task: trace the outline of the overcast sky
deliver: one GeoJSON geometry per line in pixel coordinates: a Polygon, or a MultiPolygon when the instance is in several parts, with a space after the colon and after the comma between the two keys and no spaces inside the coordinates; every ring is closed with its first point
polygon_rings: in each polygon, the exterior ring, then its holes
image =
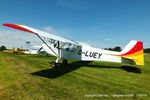
{"type": "Polygon", "coordinates": [[[39,39],[35,36],[31,34],[17,30],[16,30],[2,26],[3,23],[21,24],[25,25],[55,34],[77,41],[85,42],[96,47],[105,48],[117,46],[121,46],[122,48],[131,40],[138,40],[144,42],[144,47],[146,48],[150,47],[150,38],[149,40],[150,34],[150,0],[0,0],[0,46],[4,45],[8,48],[18,47],[22,47],[27,48],[25,41],[30,41],[34,45],[40,45],[41,43],[39,39]]]}

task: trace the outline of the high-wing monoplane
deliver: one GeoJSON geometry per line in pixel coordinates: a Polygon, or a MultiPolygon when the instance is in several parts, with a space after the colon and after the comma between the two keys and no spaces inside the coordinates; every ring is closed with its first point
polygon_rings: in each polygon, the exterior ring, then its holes
{"type": "Polygon", "coordinates": [[[24,25],[18,25],[7,23],[2,25],[17,29],[32,33],[33,34],[37,36],[43,43],[42,46],[43,48],[47,53],[57,57],[56,61],[51,62],[51,66],[54,67],[55,67],[60,59],[63,58],[63,63],[65,63],[66,65],[68,59],[72,60],[89,61],[106,61],[111,62],[124,63],[136,65],[144,65],[143,46],[143,42],[134,40],[130,41],[128,45],[120,52],[105,50],[93,47],[84,43],[78,42],[76,42],[72,40],[66,39],[62,37],[52,34],[35,29],[24,25]],[[49,38],[49,40],[47,43],[42,37],[49,38]]]}

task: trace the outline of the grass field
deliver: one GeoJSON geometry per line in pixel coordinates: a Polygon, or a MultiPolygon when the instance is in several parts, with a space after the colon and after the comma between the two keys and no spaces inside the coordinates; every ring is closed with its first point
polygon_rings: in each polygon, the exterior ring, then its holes
{"type": "Polygon", "coordinates": [[[55,68],[50,68],[49,62],[55,60],[56,58],[51,56],[39,55],[14,55],[10,53],[4,53],[0,52],[0,100],[93,100],[97,99],[97,100],[101,99],[120,100],[124,99],[128,100],[132,99],[137,100],[137,99],[141,100],[148,100],[150,96],[150,54],[145,54],[145,66],[133,66],[122,64],[106,62],[89,62],[69,61],[69,64],[64,66],[65,65],[60,64],[55,68]]]}

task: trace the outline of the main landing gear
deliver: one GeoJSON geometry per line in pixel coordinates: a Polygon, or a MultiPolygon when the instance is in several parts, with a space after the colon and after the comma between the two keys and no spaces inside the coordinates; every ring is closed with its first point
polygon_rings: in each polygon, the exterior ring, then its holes
{"type": "Polygon", "coordinates": [[[67,64],[68,62],[68,60],[64,59],[63,60],[63,64],[67,64]]]}
{"type": "Polygon", "coordinates": [[[56,67],[57,65],[58,64],[54,61],[50,62],[50,63],[52,67],[56,67]]]}
{"type": "MultiPolygon", "coordinates": [[[[59,59],[57,59],[55,63],[55,61],[50,62],[51,66],[52,67],[56,67],[57,65],[57,63],[59,59]]],[[[65,66],[68,62],[68,60],[64,59],[63,58],[63,63],[65,66]]]]}

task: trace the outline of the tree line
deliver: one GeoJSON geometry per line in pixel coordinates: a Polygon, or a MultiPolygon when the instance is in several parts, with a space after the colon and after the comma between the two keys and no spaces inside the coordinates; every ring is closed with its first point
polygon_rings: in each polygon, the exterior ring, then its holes
{"type": "MultiPolygon", "coordinates": [[[[122,50],[120,46],[117,46],[113,48],[104,48],[104,50],[117,51],[122,51],[122,50]]],[[[7,50],[6,46],[2,45],[0,48],[0,51],[7,50]]],[[[145,50],[144,48],[144,53],[150,53],[150,48],[146,48],[145,50]]]]}
{"type": "MultiPolygon", "coordinates": [[[[121,47],[117,46],[113,48],[104,48],[105,50],[116,51],[122,51],[121,47]]],[[[144,48],[144,53],[150,53],[150,48],[146,48],[145,50],[144,48]]]]}
{"type": "Polygon", "coordinates": [[[150,53],[150,48],[146,48],[145,50],[144,48],[144,53],[150,53]]]}
{"type": "Polygon", "coordinates": [[[121,47],[119,46],[117,46],[113,48],[104,48],[104,50],[117,51],[122,51],[121,47]]]}

